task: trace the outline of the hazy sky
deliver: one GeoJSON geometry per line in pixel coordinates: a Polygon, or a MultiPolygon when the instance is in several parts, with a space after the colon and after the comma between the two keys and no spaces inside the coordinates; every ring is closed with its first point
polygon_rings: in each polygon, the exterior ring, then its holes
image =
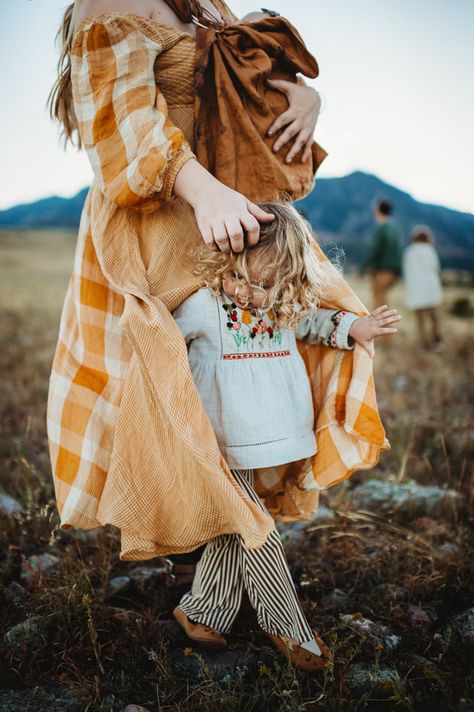
{"type": "MultiPolygon", "coordinates": [[[[329,153],[317,176],[341,176],[358,169],[372,173],[421,199],[474,213],[474,94],[472,77],[474,73],[474,0],[291,0],[272,0],[270,7],[284,14],[296,25],[319,64],[321,74],[313,83],[323,93],[326,106],[319,119],[315,137],[329,153]]],[[[66,3],[59,0],[0,0],[0,54],[2,102],[0,112],[0,209],[52,195],[70,196],[91,182],[92,172],[86,155],[69,146],[65,153],[59,140],[59,129],[50,119],[44,103],[55,78],[58,50],[53,41],[66,3]]],[[[239,16],[259,6],[249,0],[229,0],[229,4],[239,16]]]]}

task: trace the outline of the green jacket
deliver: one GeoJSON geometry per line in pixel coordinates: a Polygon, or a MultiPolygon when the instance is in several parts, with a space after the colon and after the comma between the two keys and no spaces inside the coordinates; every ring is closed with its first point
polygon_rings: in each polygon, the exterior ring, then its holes
{"type": "Polygon", "coordinates": [[[367,257],[363,265],[364,268],[370,268],[374,270],[389,270],[401,276],[402,268],[402,243],[400,230],[397,223],[391,219],[386,222],[377,224],[372,234],[367,257]]]}

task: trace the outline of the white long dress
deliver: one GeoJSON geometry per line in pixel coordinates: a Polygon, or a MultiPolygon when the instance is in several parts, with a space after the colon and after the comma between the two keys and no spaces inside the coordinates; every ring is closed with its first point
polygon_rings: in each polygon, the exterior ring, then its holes
{"type": "Polygon", "coordinates": [[[441,282],[439,274],[440,268],[440,262],[436,251],[430,243],[413,243],[406,248],[403,258],[403,274],[405,282],[405,302],[407,307],[413,310],[433,308],[441,304],[443,299],[441,282]]]}

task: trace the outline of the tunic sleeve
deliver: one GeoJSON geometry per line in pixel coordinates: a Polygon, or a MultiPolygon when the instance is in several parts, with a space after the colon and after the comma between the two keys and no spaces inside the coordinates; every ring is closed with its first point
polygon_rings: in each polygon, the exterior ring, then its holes
{"type": "Polygon", "coordinates": [[[303,317],[297,326],[295,336],[299,339],[308,343],[322,343],[332,348],[336,348],[350,350],[354,348],[354,340],[349,335],[349,331],[350,327],[355,320],[359,318],[356,314],[339,310],[332,310],[320,308],[308,314],[303,317]]]}
{"type": "Polygon", "coordinates": [[[182,131],[170,122],[166,100],[155,82],[154,61],[163,48],[158,38],[154,40],[130,19],[111,17],[93,21],[75,35],[71,52],[71,79],[73,100],[81,139],[102,192],[115,204],[142,212],[156,210],[161,204],[174,198],[172,191],[175,177],[184,163],[195,156],[182,131]]]}

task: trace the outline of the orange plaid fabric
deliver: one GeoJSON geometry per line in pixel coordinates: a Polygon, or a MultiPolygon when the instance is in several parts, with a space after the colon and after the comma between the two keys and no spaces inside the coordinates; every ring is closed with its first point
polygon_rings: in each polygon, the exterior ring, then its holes
{"type": "MultiPolygon", "coordinates": [[[[372,467],[388,444],[377,411],[370,358],[359,347],[353,352],[336,352],[325,347],[301,345],[316,401],[318,452],[312,463],[293,463],[281,469],[261,471],[255,485],[273,515],[263,515],[236,482],[222,456],[190,373],[186,345],[170,312],[202,284],[192,275],[191,251],[202,241],[191,207],[172,193],[175,176],[185,162],[193,157],[193,81],[194,39],[188,34],[131,13],[107,12],[84,20],[74,31],[71,60],[73,96],[80,134],[95,175],[81,217],[73,271],[64,302],[49,388],[47,422],[51,463],[61,527],[92,528],[110,523],[121,530],[121,559],[142,559],[191,550],[220,534],[240,532],[249,548],[263,544],[276,519],[306,519],[317,506],[318,489],[330,486],[358,469],[372,467]]],[[[366,314],[365,308],[342,279],[332,307],[366,314]]],[[[236,19],[220,0],[215,7],[236,19]]]]}

